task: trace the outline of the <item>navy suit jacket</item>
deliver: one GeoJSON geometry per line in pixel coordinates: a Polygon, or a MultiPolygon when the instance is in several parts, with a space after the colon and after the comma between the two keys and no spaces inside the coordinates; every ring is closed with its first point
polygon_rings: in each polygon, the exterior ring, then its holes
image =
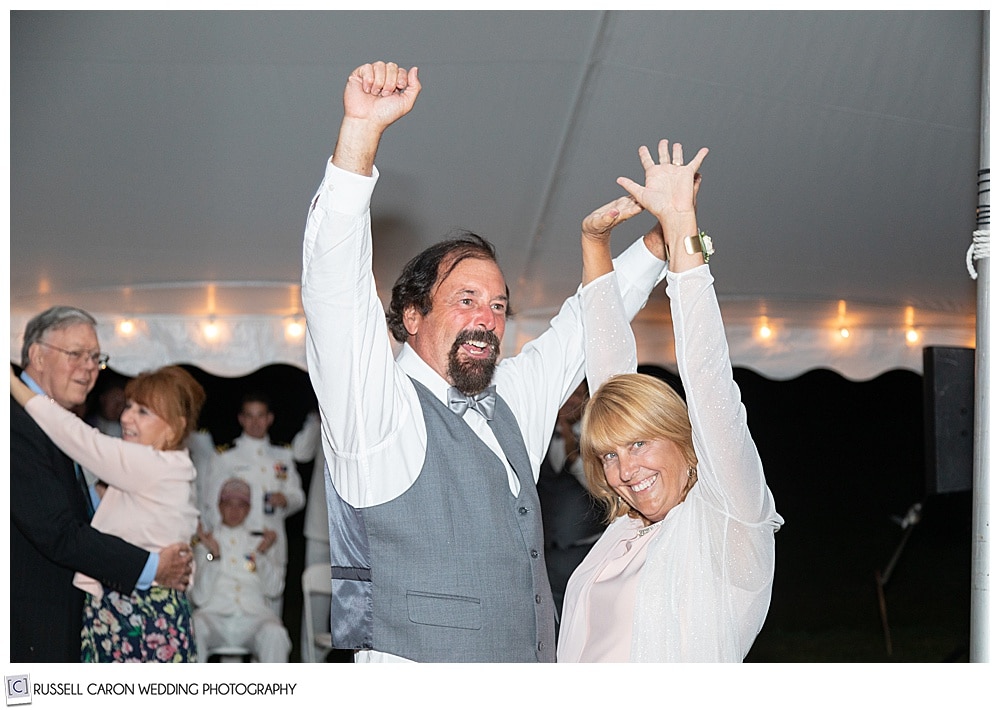
{"type": "Polygon", "coordinates": [[[149,553],[116,537],[99,532],[90,526],[82,490],[77,481],[73,461],[59,450],[17,402],[11,397],[10,503],[11,507],[10,606],[11,662],[79,662],[84,593],[72,585],[74,571],[80,571],[102,582],[106,587],[127,593],[131,592],[148,558],[149,553]]]}

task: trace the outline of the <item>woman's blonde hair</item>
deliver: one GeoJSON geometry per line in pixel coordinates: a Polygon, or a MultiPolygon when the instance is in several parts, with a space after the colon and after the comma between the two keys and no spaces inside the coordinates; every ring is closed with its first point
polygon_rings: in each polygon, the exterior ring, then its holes
{"type": "Polygon", "coordinates": [[[173,435],[164,448],[168,450],[181,449],[188,435],[193,431],[206,398],[205,390],[187,371],[178,366],[172,365],[155,370],[141,373],[127,383],[125,389],[125,399],[149,408],[165,421],[173,431],[173,435]]]}
{"type": "Polygon", "coordinates": [[[603,455],[621,445],[653,439],[665,439],[677,444],[688,466],[697,467],[697,458],[694,450],[690,421],[686,405],[679,395],[664,381],[650,375],[631,373],[614,376],[606,381],[590,398],[582,417],[580,450],[589,491],[607,510],[606,522],[610,522],[624,514],[634,517],[642,517],[624,502],[607,482],[602,461],[603,455]]]}

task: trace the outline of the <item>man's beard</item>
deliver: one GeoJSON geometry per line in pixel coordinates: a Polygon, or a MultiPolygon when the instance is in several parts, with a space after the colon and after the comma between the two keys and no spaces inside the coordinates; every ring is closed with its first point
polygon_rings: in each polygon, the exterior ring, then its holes
{"type": "Polygon", "coordinates": [[[480,393],[491,383],[495,370],[500,348],[499,340],[493,331],[479,330],[464,330],[457,336],[449,353],[448,362],[448,374],[454,386],[460,391],[468,395],[474,395],[480,393]],[[482,342],[486,343],[491,352],[491,356],[483,359],[459,359],[459,352],[462,345],[469,341],[482,342]]]}

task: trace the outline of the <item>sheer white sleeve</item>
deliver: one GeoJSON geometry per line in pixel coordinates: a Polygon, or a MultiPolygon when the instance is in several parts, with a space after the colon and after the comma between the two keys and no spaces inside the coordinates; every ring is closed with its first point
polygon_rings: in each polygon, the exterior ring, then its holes
{"type": "Polygon", "coordinates": [[[697,458],[697,481],[684,502],[670,512],[650,545],[637,596],[635,619],[643,621],[633,627],[631,660],[651,662],[739,662],[745,657],[762,626],[769,607],[775,564],[774,533],[783,522],[765,482],[762,464],[748,428],[746,411],[733,375],[725,331],[709,268],[705,265],[667,276],[667,294],[670,298],[679,373],[684,386],[697,458]]]}
{"type": "Polygon", "coordinates": [[[714,281],[707,264],[678,274],[668,273],[668,293],[674,325],[678,370],[685,389],[695,447],[699,461],[699,484],[708,499],[735,518],[748,523],[764,521],[773,513],[773,505],[765,481],[760,458],[748,428],[746,411],[733,376],[724,326],[714,288],[714,281]]]}
{"type": "Polygon", "coordinates": [[[613,272],[598,278],[580,293],[583,305],[586,373],[591,394],[604,382],[613,375],[637,372],[637,353],[635,339],[624,306],[618,281],[613,272]]]}

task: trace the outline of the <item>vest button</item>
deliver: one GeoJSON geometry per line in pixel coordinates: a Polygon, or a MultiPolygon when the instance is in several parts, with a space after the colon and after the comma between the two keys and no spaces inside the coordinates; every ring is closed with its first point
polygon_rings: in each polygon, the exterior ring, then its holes
{"type": "Polygon", "coordinates": [[[535,599],[536,604],[540,604],[542,601],[542,599],[540,595],[537,595],[536,594],[535,599]]]}
{"type": "Polygon", "coordinates": [[[537,648],[539,652],[544,651],[545,647],[545,646],[544,642],[539,642],[537,648]]]}
{"type": "Polygon", "coordinates": [[[530,556],[533,558],[538,558],[540,553],[536,550],[532,549],[530,552],[530,556]]]}
{"type": "Polygon", "coordinates": [[[526,515],[528,513],[528,509],[527,508],[522,506],[523,507],[520,507],[518,512],[522,515],[526,515]]]}

